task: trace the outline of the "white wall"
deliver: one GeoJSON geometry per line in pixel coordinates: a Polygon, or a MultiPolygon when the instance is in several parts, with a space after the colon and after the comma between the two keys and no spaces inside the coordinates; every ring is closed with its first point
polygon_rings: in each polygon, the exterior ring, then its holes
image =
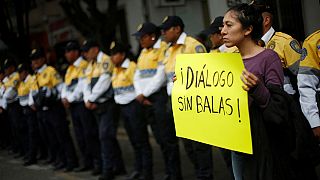
{"type": "Polygon", "coordinates": [[[315,31],[320,29],[320,7],[319,0],[302,0],[302,11],[304,24],[305,32],[306,37],[311,34],[315,31]]]}

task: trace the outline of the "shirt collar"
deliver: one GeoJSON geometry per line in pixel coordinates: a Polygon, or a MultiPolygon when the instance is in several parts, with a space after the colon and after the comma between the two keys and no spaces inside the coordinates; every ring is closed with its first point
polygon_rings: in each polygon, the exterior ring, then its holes
{"type": "Polygon", "coordinates": [[[159,49],[161,46],[161,39],[159,38],[153,46],[154,49],[159,49]]]}
{"type": "Polygon", "coordinates": [[[80,56],[73,64],[73,65],[77,67],[81,64],[79,63],[84,59],[80,56]]]}
{"type": "Polygon", "coordinates": [[[14,72],[10,74],[9,77],[10,78],[16,75],[17,73],[18,72],[14,72]]]}
{"type": "Polygon", "coordinates": [[[125,68],[125,69],[129,68],[130,61],[127,57],[121,65],[121,68],[125,68]]]}
{"type": "Polygon", "coordinates": [[[97,62],[101,62],[104,54],[102,51],[100,51],[97,56],[97,62]]]}
{"type": "Polygon", "coordinates": [[[37,73],[41,73],[42,72],[46,69],[47,65],[45,63],[42,67],[36,70],[37,73]]]}
{"type": "Polygon", "coordinates": [[[31,79],[31,75],[29,74],[28,74],[24,81],[26,83],[29,79],[30,77],[31,79]]]}
{"type": "Polygon", "coordinates": [[[270,40],[274,34],[275,32],[274,28],[272,26],[263,36],[261,39],[265,42],[266,45],[270,40]]]}
{"type": "Polygon", "coordinates": [[[182,33],[179,37],[176,43],[177,44],[181,44],[181,45],[185,44],[185,40],[187,36],[188,35],[184,32],[182,32],[182,33]]]}
{"type": "Polygon", "coordinates": [[[225,52],[227,50],[227,46],[226,48],[225,44],[222,45],[218,48],[219,52],[225,52]]]}

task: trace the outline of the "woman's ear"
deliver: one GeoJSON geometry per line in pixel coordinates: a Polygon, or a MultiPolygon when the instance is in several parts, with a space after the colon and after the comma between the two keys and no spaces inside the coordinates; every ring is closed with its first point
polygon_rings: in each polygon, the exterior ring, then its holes
{"type": "Polygon", "coordinates": [[[252,25],[250,26],[249,27],[245,29],[245,35],[247,36],[251,34],[253,30],[253,26],[252,25]]]}

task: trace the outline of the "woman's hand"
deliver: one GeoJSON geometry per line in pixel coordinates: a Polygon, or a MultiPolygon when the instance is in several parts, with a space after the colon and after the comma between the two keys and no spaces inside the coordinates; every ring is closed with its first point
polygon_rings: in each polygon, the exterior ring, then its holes
{"type": "Polygon", "coordinates": [[[240,77],[244,84],[242,87],[245,91],[248,91],[256,86],[259,82],[259,78],[245,69],[244,69],[242,73],[241,77],[240,77]]]}

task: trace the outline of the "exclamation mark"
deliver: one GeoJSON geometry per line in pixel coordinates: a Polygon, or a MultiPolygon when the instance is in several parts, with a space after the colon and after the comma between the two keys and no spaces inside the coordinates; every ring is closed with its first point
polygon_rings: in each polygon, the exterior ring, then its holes
{"type": "Polygon", "coordinates": [[[239,98],[237,98],[237,103],[238,111],[239,123],[241,123],[240,116],[240,107],[239,98]]]}
{"type": "Polygon", "coordinates": [[[183,86],[183,72],[181,67],[181,74],[182,84],[183,86]]]}

